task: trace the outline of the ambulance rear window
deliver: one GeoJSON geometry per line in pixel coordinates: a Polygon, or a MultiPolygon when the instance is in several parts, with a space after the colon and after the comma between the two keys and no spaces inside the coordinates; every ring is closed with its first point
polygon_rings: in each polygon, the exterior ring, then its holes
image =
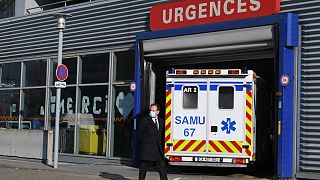
{"type": "Polygon", "coordinates": [[[222,86],[220,87],[219,88],[219,109],[233,109],[234,105],[234,87],[230,87],[222,86]]]}
{"type": "Polygon", "coordinates": [[[196,109],[198,106],[198,90],[199,90],[198,86],[184,86],[183,89],[183,108],[186,109],[196,109]]]}

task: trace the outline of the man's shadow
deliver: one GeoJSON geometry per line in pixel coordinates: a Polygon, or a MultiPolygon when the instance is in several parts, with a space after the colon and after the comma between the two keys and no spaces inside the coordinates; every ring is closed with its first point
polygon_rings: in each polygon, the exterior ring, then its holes
{"type": "Polygon", "coordinates": [[[117,174],[112,174],[105,172],[100,172],[99,176],[103,178],[104,178],[112,180],[131,180],[129,179],[124,177],[124,176],[117,174]]]}

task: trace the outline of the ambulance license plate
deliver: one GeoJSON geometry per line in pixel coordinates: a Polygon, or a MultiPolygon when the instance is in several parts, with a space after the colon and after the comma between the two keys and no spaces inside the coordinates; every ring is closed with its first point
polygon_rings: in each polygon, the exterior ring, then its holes
{"type": "Polygon", "coordinates": [[[201,162],[220,162],[220,158],[216,158],[206,157],[198,157],[194,160],[201,162]]]}

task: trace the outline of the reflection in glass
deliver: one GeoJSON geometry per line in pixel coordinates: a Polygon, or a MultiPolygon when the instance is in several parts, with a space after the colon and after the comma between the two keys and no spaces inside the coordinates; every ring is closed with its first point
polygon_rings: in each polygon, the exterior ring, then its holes
{"type": "Polygon", "coordinates": [[[107,116],[108,110],[107,112],[108,96],[108,86],[96,86],[94,87],[81,87],[80,105],[79,124],[78,129],[79,135],[78,133],[79,145],[79,154],[88,154],[92,155],[105,156],[106,152],[106,144],[107,140],[106,135],[107,134],[106,129],[107,116]]]}
{"type": "Polygon", "coordinates": [[[15,16],[15,0],[1,0],[0,3],[0,19],[5,18],[11,17],[15,16]]]}
{"type": "MultiPolygon", "coordinates": [[[[76,117],[75,111],[76,97],[76,88],[74,87],[69,87],[61,90],[60,112],[59,136],[59,152],[64,153],[73,153],[74,151],[74,136],[76,117]]],[[[54,129],[55,125],[56,100],[56,90],[57,89],[53,88],[50,93],[50,115],[51,129],[55,130],[54,129]]]]}
{"type": "Polygon", "coordinates": [[[32,129],[43,129],[44,127],[45,103],[45,89],[27,89],[29,90],[24,90],[24,102],[23,107],[21,112],[20,112],[23,118],[23,121],[30,123],[32,129]]]}
{"type": "Polygon", "coordinates": [[[127,158],[131,157],[131,144],[133,124],[133,116],[134,100],[134,96],[132,92],[130,92],[129,84],[124,86],[116,86],[115,89],[115,100],[113,110],[114,108],[113,126],[114,124],[113,131],[113,140],[114,138],[113,147],[113,156],[116,157],[123,157],[127,158]]]}
{"type": "Polygon", "coordinates": [[[117,52],[115,53],[116,59],[116,81],[130,81],[134,80],[135,60],[134,51],[124,51],[122,52],[117,52]]]}
{"type": "MultiPolygon", "coordinates": [[[[63,59],[62,65],[63,63],[68,69],[69,76],[68,77],[65,82],[68,84],[76,84],[77,70],[77,57],[72,57],[74,58],[67,58],[63,59]]],[[[53,60],[52,65],[52,79],[53,77],[51,84],[54,84],[55,81],[57,81],[56,75],[57,61],[58,60],[53,60]]]]}
{"type": "Polygon", "coordinates": [[[21,63],[11,63],[9,64],[1,64],[0,67],[0,77],[1,75],[0,81],[1,79],[0,86],[2,88],[19,87],[20,87],[21,63]]]}
{"type": "Polygon", "coordinates": [[[42,60],[40,61],[35,61],[25,62],[26,69],[25,78],[25,86],[45,86],[46,84],[46,60],[42,60]]]}
{"type": "Polygon", "coordinates": [[[109,62],[109,54],[105,53],[107,54],[101,54],[89,55],[81,56],[82,62],[82,79],[81,83],[83,84],[88,83],[97,83],[108,82],[109,74],[108,76],[109,62]]]}
{"type": "Polygon", "coordinates": [[[14,129],[18,129],[19,127],[19,97],[20,95],[19,90],[11,90],[9,91],[0,91],[0,128],[14,129]]]}

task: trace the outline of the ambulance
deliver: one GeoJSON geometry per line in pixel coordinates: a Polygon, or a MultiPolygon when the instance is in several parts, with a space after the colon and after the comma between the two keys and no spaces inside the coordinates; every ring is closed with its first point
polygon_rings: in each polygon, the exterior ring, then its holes
{"type": "MultiPolygon", "coordinates": [[[[262,140],[269,137],[269,133],[270,124],[266,118],[261,118],[259,125],[264,132],[257,139],[257,116],[256,112],[258,91],[259,85],[263,89],[259,93],[263,100],[263,93],[266,89],[262,79],[257,76],[254,71],[242,69],[173,69],[166,72],[166,110],[165,133],[165,156],[169,161],[169,165],[232,167],[246,167],[257,160],[257,154],[262,159],[264,148],[269,140],[262,140]]],[[[262,114],[260,116],[266,116],[262,114]]]]}

